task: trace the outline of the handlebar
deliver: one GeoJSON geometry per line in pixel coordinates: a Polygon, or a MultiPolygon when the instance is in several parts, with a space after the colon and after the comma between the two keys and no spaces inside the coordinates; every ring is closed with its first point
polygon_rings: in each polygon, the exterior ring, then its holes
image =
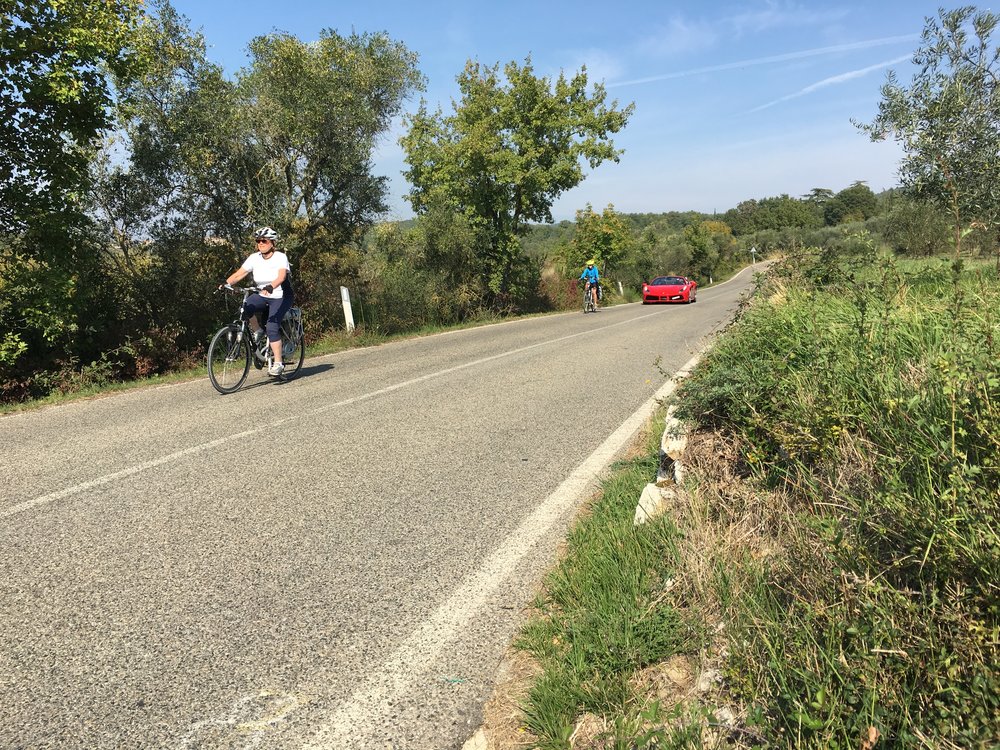
{"type": "Polygon", "coordinates": [[[218,287],[216,291],[224,290],[234,292],[252,293],[261,291],[263,288],[256,285],[251,285],[244,287],[239,287],[228,284],[224,284],[218,287]]]}

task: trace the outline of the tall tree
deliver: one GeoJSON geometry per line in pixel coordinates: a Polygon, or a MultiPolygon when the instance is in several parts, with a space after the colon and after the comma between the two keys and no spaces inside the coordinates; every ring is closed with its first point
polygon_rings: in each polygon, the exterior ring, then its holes
{"type": "Polygon", "coordinates": [[[408,131],[401,139],[409,169],[405,172],[412,186],[408,199],[418,214],[442,199],[467,216],[482,240],[484,282],[501,301],[510,296],[523,260],[518,238],[528,232],[529,222],[552,222],[550,208],[557,197],[584,180],[583,161],[593,169],[606,160],[617,161],[621,153],[609,137],[624,128],[633,110],[632,103],[620,110],[616,100],[607,105],[604,85],[596,84],[588,94],[588,79],[585,67],[569,78],[561,73],[556,81],[535,74],[529,57],[522,66],[510,61],[500,75],[499,64],[488,68],[470,60],[457,79],[460,95],[452,114],[430,113],[423,101],[417,113],[407,118],[408,131]]]}
{"type": "Polygon", "coordinates": [[[313,306],[313,321],[330,320],[327,290],[357,274],[361,256],[347,245],[385,208],[385,179],[372,174],[372,151],[412,88],[423,84],[412,53],[383,35],[340,35],[326,29],[315,43],[305,43],[282,33],[257,38],[251,43],[252,63],[231,79],[206,58],[206,40],[165,0],[156,1],[139,35],[151,59],[141,79],[119,83],[117,142],[96,165],[91,214],[99,224],[104,266],[110,270],[115,323],[101,328],[119,330],[119,337],[148,338],[147,331],[173,330],[178,348],[189,348],[199,342],[215,310],[206,300],[207,287],[243,258],[252,226],[266,223],[278,228],[292,260],[299,299],[313,306]]]}
{"type": "Polygon", "coordinates": [[[621,263],[634,241],[633,233],[627,221],[615,211],[614,206],[610,204],[600,213],[595,213],[589,202],[584,209],[576,212],[576,229],[569,246],[568,271],[578,273],[587,260],[594,259],[602,275],[608,274],[612,268],[617,272],[621,263]]]}
{"type": "Polygon", "coordinates": [[[779,196],[741,202],[735,209],[731,209],[724,214],[723,219],[735,235],[744,235],[763,230],[771,229],[776,230],[788,227],[797,227],[804,228],[818,226],[822,223],[822,219],[809,202],[793,198],[786,194],[779,196]]]}
{"type": "Polygon", "coordinates": [[[876,141],[891,136],[901,144],[905,153],[900,170],[901,182],[916,196],[944,207],[952,218],[955,253],[960,253],[962,233],[977,223],[996,233],[1000,219],[1000,186],[996,178],[1000,164],[1000,94],[996,91],[1000,70],[1000,52],[990,39],[998,24],[998,16],[967,5],[926,19],[921,44],[912,59],[919,68],[908,87],[899,83],[893,70],[887,74],[877,117],[870,124],[854,123],[876,141]]]}
{"type": "Polygon", "coordinates": [[[207,61],[204,36],[189,29],[188,22],[165,0],[152,3],[153,14],[141,30],[141,45],[150,52],[150,61],[139,78],[118,83],[117,131],[93,169],[96,176],[92,210],[110,239],[107,250],[116,265],[127,270],[135,245],[147,248],[149,238],[163,238],[174,245],[186,233],[199,242],[208,234],[220,236],[235,244],[246,229],[248,205],[256,204],[265,190],[261,187],[263,155],[250,144],[250,119],[234,85],[225,79],[222,68],[207,61]]]}
{"type": "Polygon", "coordinates": [[[0,335],[0,400],[10,382],[29,393],[34,363],[45,360],[47,350],[60,351],[67,360],[75,354],[69,345],[88,309],[78,292],[83,278],[97,266],[91,247],[85,247],[81,235],[86,223],[80,198],[88,187],[88,166],[103,130],[111,124],[110,108],[113,101],[111,74],[122,80],[134,75],[145,59],[133,40],[144,19],[141,0],[6,0],[0,3],[0,230],[6,239],[0,247],[0,316],[6,323],[0,335]],[[15,366],[21,371],[15,381],[7,379],[15,366]]]}
{"type": "Polygon", "coordinates": [[[833,198],[834,192],[827,188],[820,188],[816,187],[811,190],[809,194],[802,196],[802,200],[811,203],[821,205],[833,198]]]}
{"type": "Polygon", "coordinates": [[[283,32],[259,37],[249,44],[253,63],[239,77],[240,90],[248,105],[247,115],[253,120],[253,140],[263,148],[266,169],[279,193],[280,215],[273,222],[291,230],[300,246],[307,247],[323,238],[333,246],[355,239],[386,207],[387,178],[372,174],[374,149],[410,94],[424,85],[416,66],[416,54],[383,33],[343,36],[329,29],[321,31],[318,41],[307,44],[283,32]]]}
{"type": "Polygon", "coordinates": [[[268,223],[283,234],[283,247],[293,252],[297,275],[349,271],[358,258],[342,248],[358,236],[385,208],[386,179],[372,174],[372,151],[411,90],[423,84],[412,52],[381,34],[341,36],[330,30],[321,31],[319,40],[308,44],[286,34],[262,35],[251,42],[252,63],[228,81],[219,67],[207,62],[205,41],[166,0],[161,0],[144,31],[152,60],[141,80],[121,89],[120,111],[125,142],[115,159],[106,160],[94,195],[96,212],[108,230],[110,261],[132,279],[133,296],[154,323],[159,316],[154,303],[205,292],[196,285],[182,283],[175,293],[151,293],[141,288],[148,282],[159,284],[161,278],[148,273],[149,260],[164,261],[182,251],[199,254],[208,240],[225,267],[240,260],[251,226],[268,223]],[[338,259],[312,259],[313,254],[339,253],[338,259]]]}
{"type": "Polygon", "coordinates": [[[128,182],[131,196],[143,195],[155,204],[147,208],[146,221],[173,232],[220,236],[234,246],[242,243],[252,224],[267,223],[276,226],[286,238],[285,243],[300,249],[342,245],[355,238],[385,210],[386,178],[372,174],[374,148],[409,94],[423,85],[414,53],[381,33],[343,36],[331,30],[321,30],[319,41],[307,43],[283,32],[259,37],[250,42],[251,64],[230,81],[205,56],[205,40],[164,0],[148,27],[149,45],[156,53],[147,75],[136,85],[123,90],[123,130],[127,135],[128,164],[117,166],[116,182],[128,182]]]}
{"type": "Polygon", "coordinates": [[[690,247],[691,274],[703,281],[711,276],[713,270],[718,260],[718,249],[713,240],[713,233],[707,222],[703,222],[697,225],[690,225],[683,230],[684,243],[690,247]]]}
{"type": "Polygon", "coordinates": [[[142,17],[140,0],[7,0],[0,11],[0,229],[7,235],[24,228],[33,217],[65,210],[87,175],[87,166],[97,137],[110,123],[111,90],[108,72],[126,76],[138,61],[130,42],[142,17]]]}
{"type": "Polygon", "coordinates": [[[877,198],[871,189],[861,181],[857,181],[847,188],[837,193],[823,204],[823,213],[826,224],[835,225],[850,221],[862,221],[876,214],[878,206],[877,198]]]}

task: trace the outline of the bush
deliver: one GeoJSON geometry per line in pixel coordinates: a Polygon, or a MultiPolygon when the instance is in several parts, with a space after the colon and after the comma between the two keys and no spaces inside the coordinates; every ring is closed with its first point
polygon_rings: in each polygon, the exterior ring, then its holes
{"type": "Polygon", "coordinates": [[[854,748],[868,727],[875,727],[896,746],[989,747],[1000,741],[1000,680],[994,666],[998,663],[1000,548],[997,523],[1000,476],[1000,368],[996,349],[1000,295],[995,271],[983,265],[968,269],[942,261],[901,266],[888,259],[877,260],[862,237],[852,250],[805,252],[778,269],[745,315],[682,390],[687,415],[739,437],[745,469],[770,490],[792,498],[793,514],[776,534],[783,553],[766,562],[747,561],[746,575],[759,578],[754,594],[730,611],[739,626],[733,637],[731,673],[735,689],[756,711],[757,722],[786,744],[854,748]]]}

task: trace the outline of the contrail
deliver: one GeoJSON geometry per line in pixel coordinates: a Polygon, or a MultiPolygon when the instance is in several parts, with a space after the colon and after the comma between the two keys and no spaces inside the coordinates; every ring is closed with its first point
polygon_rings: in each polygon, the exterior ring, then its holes
{"type": "Polygon", "coordinates": [[[799,91],[782,97],[749,110],[748,113],[754,113],[786,101],[800,97],[827,86],[837,84],[863,76],[869,73],[909,59],[911,55],[904,55],[881,63],[829,77],[805,87],[799,91]]]}
{"type": "Polygon", "coordinates": [[[715,72],[818,56],[840,52],[862,49],[914,41],[920,38],[918,34],[910,34],[862,41],[770,56],[675,72],[607,84],[605,88],[612,88],[680,78],[705,73],[715,72]]]}

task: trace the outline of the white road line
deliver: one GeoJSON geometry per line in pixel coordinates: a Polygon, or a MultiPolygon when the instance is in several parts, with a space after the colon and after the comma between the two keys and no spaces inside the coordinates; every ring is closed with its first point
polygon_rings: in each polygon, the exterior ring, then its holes
{"type": "Polygon", "coordinates": [[[347,700],[336,709],[328,723],[320,727],[306,746],[306,750],[341,750],[352,747],[370,747],[370,738],[359,732],[361,726],[379,723],[387,707],[395,705],[410,689],[415,678],[419,680],[421,670],[430,668],[445,648],[459,636],[523,558],[580,499],[596,477],[634,437],[656,406],[674,390],[677,380],[691,370],[700,358],[700,352],[634,413],[581,464],[528,516],[479,569],[468,575],[451,596],[392,653],[347,700]]]}
{"type": "Polygon", "coordinates": [[[579,337],[592,335],[596,332],[636,322],[660,313],[652,312],[641,316],[526,346],[441,370],[311,410],[298,413],[253,429],[226,436],[191,447],[51,493],[27,500],[0,511],[0,519],[12,517],[21,513],[142,472],[232,442],[273,430],[276,426],[361,402],[459,371],[508,357],[541,347],[559,343],[579,337]]]}

